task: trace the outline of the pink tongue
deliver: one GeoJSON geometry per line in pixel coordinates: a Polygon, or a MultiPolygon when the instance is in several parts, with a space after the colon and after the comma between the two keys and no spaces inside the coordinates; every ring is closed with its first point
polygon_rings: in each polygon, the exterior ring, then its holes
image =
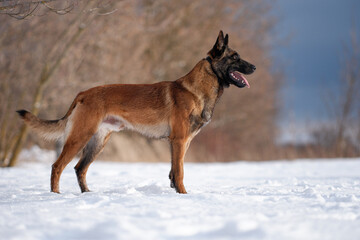
{"type": "Polygon", "coordinates": [[[237,78],[242,79],[245,83],[248,88],[250,88],[250,86],[247,80],[240,72],[236,71],[235,70],[234,74],[236,77],[237,78]]]}

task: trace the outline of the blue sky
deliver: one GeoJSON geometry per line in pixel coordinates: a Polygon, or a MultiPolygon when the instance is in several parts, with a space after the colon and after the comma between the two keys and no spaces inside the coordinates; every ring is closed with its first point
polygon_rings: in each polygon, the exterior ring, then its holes
{"type": "Polygon", "coordinates": [[[281,63],[285,76],[285,84],[282,90],[281,99],[284,109],[280,118],[280,122],[285,125],[290,121],[295,121],[300,124],[316,121],[324,121],[331,120],[326,116],[323,102],[325,94],[330,91],[336,94],[339,86],[338,82],[341,72],[342,63],[344,59],[344,46],[350,42],[350,33],[352,28],[355,28],[360,38],[360,1],[356,0],[277,0],[272,10],[278,19],[278,21],[275,31],[276,35],[276,39],[287,39],[284,44],[280,44],[276,46],[273,52],[275,59],[281,63]]]}

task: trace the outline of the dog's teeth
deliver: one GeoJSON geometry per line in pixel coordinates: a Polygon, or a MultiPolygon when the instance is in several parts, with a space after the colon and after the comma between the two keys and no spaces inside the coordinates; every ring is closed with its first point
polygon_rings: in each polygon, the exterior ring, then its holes
{"type": "MultiPolygon", "coordinates": [[[[241,80],[241,79],[237,77],[234,73],[230,73],[231,76],[235,79],[239,81],[241,80]]],[[[244,83],[244,82],[243,81],[243,83],[244,83]]]]}

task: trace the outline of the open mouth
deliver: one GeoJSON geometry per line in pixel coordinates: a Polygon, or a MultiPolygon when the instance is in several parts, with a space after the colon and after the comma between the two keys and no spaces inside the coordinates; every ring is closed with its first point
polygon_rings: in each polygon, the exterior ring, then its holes
{"type": "Polygon", "coordinates": [[[248,87],[249,89],[250,87],[250,85],[247,80],[244,76],[244,75],[237,71],[233,71],[235,72],[230,72],[230,77],[235,81],[243,85],[248,87]]]}

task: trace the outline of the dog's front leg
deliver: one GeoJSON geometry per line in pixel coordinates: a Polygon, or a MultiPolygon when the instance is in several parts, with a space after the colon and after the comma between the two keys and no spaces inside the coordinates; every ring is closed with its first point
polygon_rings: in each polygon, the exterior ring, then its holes
{"type": "Polygon", "coordinates": [[[188,143],[188,139],[175,139],[171,141],[171,170],[169,176],[171,183],[171,187],[175,188],[178,193],[186,194],[187,193],[184,186],[183,182],[184,174],[183,163],[184,165],[184,158],[186,151],[188,143]]]}

